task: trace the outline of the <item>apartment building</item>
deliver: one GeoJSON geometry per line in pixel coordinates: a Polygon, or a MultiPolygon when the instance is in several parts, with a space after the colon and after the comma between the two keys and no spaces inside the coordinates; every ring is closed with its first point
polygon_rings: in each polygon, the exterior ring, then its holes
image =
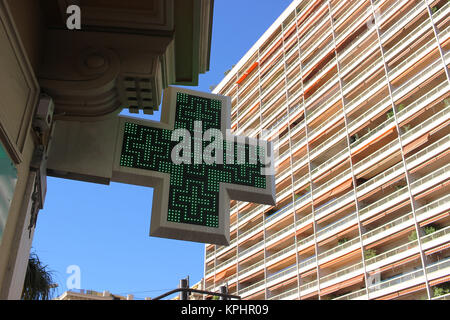
{"type": "Polygon", "coordinates": [[[232,201],[230,214],[231,246],[205,245],[205,289],[215,291],[226,283],[230,293],[249,299],[449,299],[450,273],[450,196],[449,192],[450,158],[450,81],[448,67],[450,63],[450,0],[295,0],[232,69],[213,91],[232,98],[232,132],[277,141],[276,180],[277,203],[275,207],[232,201]]]}

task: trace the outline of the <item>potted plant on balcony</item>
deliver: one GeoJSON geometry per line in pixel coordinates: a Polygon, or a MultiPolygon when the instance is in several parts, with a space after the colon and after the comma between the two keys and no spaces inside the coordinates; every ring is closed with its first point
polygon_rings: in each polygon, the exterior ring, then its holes
{"type": "Polygon", "coordinates": [[[371,258],[372,258],[377,255],[377,253],[375,249],[368,249],[364,251],[364,256],[365,260],[367,260],[371,258]]]}

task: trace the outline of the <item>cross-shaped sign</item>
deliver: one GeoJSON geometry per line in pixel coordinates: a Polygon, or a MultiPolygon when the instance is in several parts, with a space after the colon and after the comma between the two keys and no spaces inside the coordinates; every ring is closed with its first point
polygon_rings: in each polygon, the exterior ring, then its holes
{"type": "Polygon", "coordinates": [[[219,244],[229,244],[229,205],[231,199],[275,205],[275,188],[273,172],[269,170],[273,163],[271,144],[253,139],[232,137],[227,130],[230,126],[230,99],[224,96],[208,94],[170,86],[164,92],[162,117],[161,122],[143,121],[130,118],[122,118],[119,140],[116,149],[116,166],[113,180],[137,184],[143,173],[146,181],[145,186],[151,184],[154,188],[151,228],[150,235],[178,239],[219,244]]]}

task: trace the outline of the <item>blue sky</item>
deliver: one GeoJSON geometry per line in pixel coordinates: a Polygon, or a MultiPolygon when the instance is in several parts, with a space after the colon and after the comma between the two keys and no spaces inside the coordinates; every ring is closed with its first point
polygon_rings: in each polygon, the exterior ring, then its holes
{"type": "MultiPolygon", "coordinates": [[[[199,243],[149,237],[149,232],[153,192],[151,188],[116,183],[112,183],[108,186],[49,177],[47,195],[44,208],[39,214],[32,249],[54,274],[56,280],[59,285],[58,294],[66,291],[66,282],[70,274],[65,272],[70,265],[80,266],[81,276],[81,288],[100,291],[107,290],[116,294],[133,293],[136,298],[153,297],[177,287],[180,279],[189,276],[192,285],[203,277],[204,265],[204,245],[199,243]]],[[[200,76],[200,85],[191,89],[209,92],[209,86],[218,84],[222,79],[226,70],[236,63],[291,2],[287,0],[215,0],[210,72],[200,76]]],[[[159,121],[160,112],[156,112],[151,118],[159,121]]]]}

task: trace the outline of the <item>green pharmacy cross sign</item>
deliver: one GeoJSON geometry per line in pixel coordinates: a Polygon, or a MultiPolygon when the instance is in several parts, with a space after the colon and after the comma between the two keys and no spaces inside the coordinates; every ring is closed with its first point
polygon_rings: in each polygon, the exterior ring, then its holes
{"type": "Polygon", "coordinates": [[[231,135],[229,131],[230,123],[230,99],[224,96],[208,94],[169,86],[164,92],[162,122],[147,121],[121,117],[120,134],[116,148],[116,161],[115,180],[154,187],[154,192],[150,235],[169,238],[225,245],[229,243],[229,204],[231,199],[275,205],[275,195],[273,167],[272,144],[264,141],[231,135]]]}

